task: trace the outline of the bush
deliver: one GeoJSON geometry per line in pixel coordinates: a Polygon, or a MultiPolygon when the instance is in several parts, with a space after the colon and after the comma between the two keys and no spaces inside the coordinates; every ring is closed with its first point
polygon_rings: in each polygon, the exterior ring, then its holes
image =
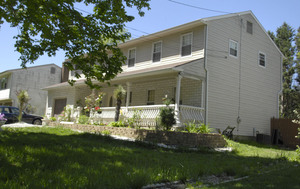
{"type": "Polygon", "coordinates": [[[160,108],[159,118],[158,121],[160,123],[158,123],[162,128],[163,130],[167,130],[167,131],[171,129],[174,124],[176,123],[174,110],[168,106],[160,108]]]}
{"type": "Polygon", "coordinates": [[[81,124],[88,124],[89,121],[89,117],[85,115],[80,115],[78,119],[78,123],[81,124]]]}
{"type": "Polygon", "coordinates": [[[56,117],[50,117],[49,120],[53,122],[55,122],[57,120],[56,117]]]}
{"type": "Polygon", "coordinates": [[[134,112],[132,117],[131,118],[127,118],[126,122],[128,123],[129,127],[139,129],[141,126],[142,118],[141,113],[142,115],[142,110],[140,109],[134,109],[134,112]]]}
{"type": "Polygon", "coordinates": [[[190,122],[184,125],[186,125],[186,128],[185,128],[188,133],[199,133],[206,134],[212,132],[212,129],[208,127],[210,126],[208,125],[203,124],[205,123],[198,124],[200,123],[195,123],[195,119],[193,122],[190,122]]]}
{"type": "Polygon", "coordinates": [[[115,122],[111,122],[107,125],[109,126],[114,127],[126,127],[126,124],[122,121],[119,121],[115,122]]]}

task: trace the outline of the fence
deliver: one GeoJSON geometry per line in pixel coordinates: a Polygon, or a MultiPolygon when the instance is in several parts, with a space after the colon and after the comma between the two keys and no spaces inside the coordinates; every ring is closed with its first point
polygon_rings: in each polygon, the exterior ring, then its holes
{"type": "Polygon", "coordinates": [[[294,137],[298,135],[298,128],[300,128],[300,124],[293,123],[291,119],[285,119],[279,118],[281,119],[273,118],[271,120],[271,126],[272,142],[273,144],[277,144],[278,142],[282,142],[285,146],[294,148],[297,146],[295,145],[300,145],[300,139],[298,138],[296,138],[294,137]]]}

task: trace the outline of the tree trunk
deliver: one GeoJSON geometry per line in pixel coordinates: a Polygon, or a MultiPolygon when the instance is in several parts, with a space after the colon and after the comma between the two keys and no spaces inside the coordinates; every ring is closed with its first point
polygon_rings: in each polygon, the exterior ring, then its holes
{"type": "Polygon", "coordinates": [[[119,121],[119,117],[121,105],[122,102],[121,99],[117,99],[116,106],[115,121],[115,122],[119,121]]]}

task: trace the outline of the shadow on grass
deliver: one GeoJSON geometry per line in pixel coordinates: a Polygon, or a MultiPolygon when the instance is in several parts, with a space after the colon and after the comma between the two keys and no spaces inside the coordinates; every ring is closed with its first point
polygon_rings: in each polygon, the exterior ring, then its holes
{"type": "Polygon", "coordinates": [[[211,152],[204,150],[198,152],[181,149],[177,150],[163,149],[150,144],[115,140],[109,137],[91,134],[67,134],[63,135],[51,134],[44,132],[28,132],[20,130],[16,132],[4,131],[0,133],[0,188],[39,188],[43,187],[66,188],[140,188],[145,185],[158,182],[179,180],[196,179],[204,175],[220,175],[224,174],[237,177],[260,173],[267,170],[279,168],[283,166],[292,166],[294,163],[282,158],[278,159],[274,158],[250,157],[241,156],[234,153],[223,153],[211,152]]]}
{"type": "Polygon", "coordinates": [[[247,140],[242,140],[237,142],[239,142],[239,143],[248,145],[260,148],[276,149],[279,150],[281,149],[289,151],[294,151],[295,149],[283,146],[284,145],[278,145],[266,144],[262,144],[255,141],[247,140]]]}

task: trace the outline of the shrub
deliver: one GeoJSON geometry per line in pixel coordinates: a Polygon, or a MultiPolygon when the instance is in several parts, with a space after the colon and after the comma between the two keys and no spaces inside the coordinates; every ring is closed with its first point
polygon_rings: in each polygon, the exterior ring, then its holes
{"type": "Polygon", "coordinates": [[[69,121],[69,122],[73,120],[71,118],[72,114],[72,110],[73,110],[72,106],[68,105],[64,107],[64,109],[59,116],[59,119],[63,121],[69,121]]]}
{"type": "Polygon", "coordinates": [[[134,109],[134,112],[132,117],[127,119],[126,122],[128,123],[129,127],[139,129],[141,127],[142,115],[141,117],[142,111],[141,109],[134,109]]]}
{"type": "Polygon", "coordinates": [[[57,120],[56,117],[50,117],[49,120],[53,122],[55,122],[57,120]]]}
{"type": "Polygon", "coordinates": [[[122,121],[119,121],[115,122],[111,122],[107,125],[109,126],[114,127],[126,127],[126,124],[122,121]]]}
{"type": "Polygon", "coordinates": [[[212,132],[212,129],[208,127],[210,126],[209,125],[205,125],[204,123],[199,124],[201,123],[196,123],[195,120],[192,122],[188,122],[190,123],[185,124],[186,126],[185,130],[189,133],[200,133],[204,134],[212,132]]]}
{"type": "Polygon", "coordinates": [[[81,124],[87,124],[89,121],[89,117],[85,115],[80,115],[78,119],[78,123],[81,124]]]}
{"type": "Polygon", "coordinates": [[[20,122],[22,119],[22,114],[25,109],[27,103],[29,102],[30,98],[27,91],[25,90],[20,90],[16,92],[17,97],[19,105],[19,112],[18,121],[20,122]]]}
{"type": "Polygon", "coordinates": [[[170,103],[171,105],[172,100],[168,99],[166,95],[166,97],[162,99],[163,103],[167,106],[165,107],[160,108],[159,117],[155,120],[157,121],[157,125],[156,128],[162,128],[163,130],[167,130],[167,131],[171,129],[172,127],[176,122],[175,118],[175,114],[173,108],[169,107],[170,103]]]}
{"type": "Polygon", "coordinates": [[[159,118],[158,121],[159,119],[159,124],[163,129],[164,130],[170,130],[175,123],[176,123],[175,119],[174,115],[175,117],[174,111],[171,107],[168,106],[160,108],[159,118]]]}

